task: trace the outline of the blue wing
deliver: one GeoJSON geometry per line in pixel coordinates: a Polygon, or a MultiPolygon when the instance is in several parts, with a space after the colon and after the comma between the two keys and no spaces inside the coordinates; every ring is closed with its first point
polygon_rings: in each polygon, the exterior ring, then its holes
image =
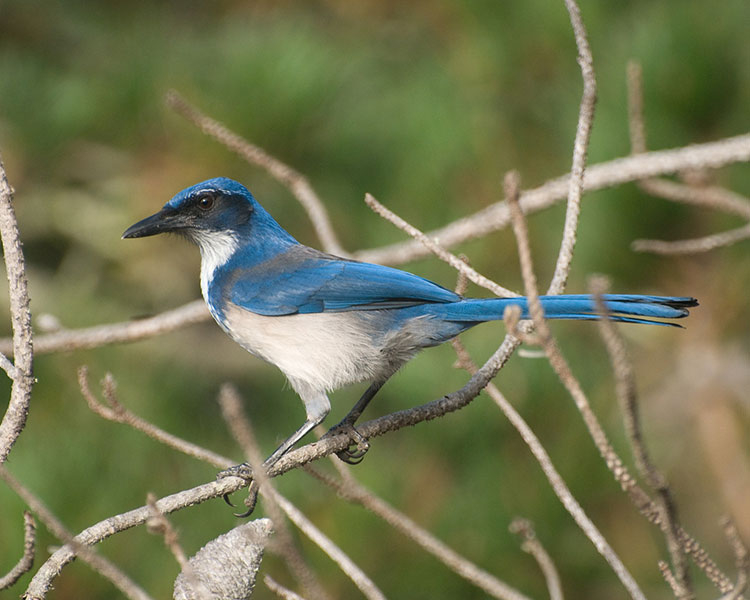
{"type": "Polygon", "coordinates": [[[457,294],[425,279],[407,272],[388,267],[338,258],[301,245],[296,245],[279,255],[246,269],[232,269],[232,274],[221,286],[230,293],[226,296],[233,304],[258,314],[273,316],[298,313],[315,313],[327,311],[370,310],[411,306],[424,303],[442,303],[455,302],[461,299],[457,294]]]}

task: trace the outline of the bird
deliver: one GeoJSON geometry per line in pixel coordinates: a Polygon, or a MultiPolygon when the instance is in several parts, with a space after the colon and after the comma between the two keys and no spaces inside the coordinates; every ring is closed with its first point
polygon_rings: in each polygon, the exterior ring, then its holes
{"type": "MultiPolygon", "coordinates": [[[[267,470],[330,414],[329,392],[350,384],[371,382],[357,404],[334,429],[346,429],[354,442],[361,438],[354,428],[355,422],[384,383],[422,349],[436,346],[481,323],[503,319],[507,306],[519,306],[522,318],[529,318],[527,298],[467,298],[419,276],[391,267],[335,256],[301,244],[268,213],[243,184],[223,176],[204,181],[180,191],[156,213],[130,226],[121,237],[140,238],[165,233],[179,234],[198,246],[201,256],[200,284],[203,297],[215,322],[241,347],[281,370],[304,405],[307,420],[262,463],[267,470]]],[[[602,297],[610,318],[616,322],[665,325],[678,325],[662,319],[681,319],[697,304],[696,298],[627,294],[607,294],[602,297]]],[[[592,295],[540,296],[546,319],[598,320],[600,315],[592,295]]],[[[340,458],[354,463],[361,458],[361,449],[339,453],[340,458]]]]}

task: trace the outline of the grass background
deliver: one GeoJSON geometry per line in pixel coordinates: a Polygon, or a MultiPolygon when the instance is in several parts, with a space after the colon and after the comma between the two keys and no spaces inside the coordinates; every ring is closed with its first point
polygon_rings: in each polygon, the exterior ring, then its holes
{"type": "MultiPolygon", "coordinates": [[[[197,251],[174,238],[121,242],[120,233],[191,183],[223,174],[245,182],[283,225],[304,243],[317,244],[305,215],[288,191],[205,136],[163,106],[163,93],[174,87],[208,113],[304,173],[323,197],[345,247],[355,250],[404,239],[361,201],[367,191],[425,231],[498,201],[503,172],[516,168],[529,188],[569,169],[582,83],[564,2],[417,1],[239,2],[66,2],[9,0],[0,5],[0,147],[12,185],[26,254],[34,317],[51,313],[66,327],[81,327],[159,312],[199,297],[197,251]]],[[[210,480],[215,471],[89,413],[76,386],[75,369],[87,363],[95,381],[111,370],[125,405],[173,433],[241,459],[219,417],[215,396],[222,381],[237,384],[267,452],[302,421],[302,407],[277,371],[245,354],[210,323],[134,344],[37,358],[34,395],[28,425],[11,455],[8,467],[74,530],[142,504],[148,491],[163,495],[210,480]]],[[[737,357],[739,375],[748,361],[747,291],[750,274],[747,244],[689,258],[649,257],[629,251],[631,239],[696,237],[736,225],[734,219],[648,197],[630,185],[586,195],[569,291],[583,291],[589,273],[607,273],[615,291],[697,295],[701,301],[685,332],[650,328],[626,329],[643,400],[646,432],[656,458],[672,481],[686,526],[701,539],[731,574],[733,563],[715,521],[727,510],[700,438],[700,389],[681,368],[687,355],[737,357]],[[692,389],[675,402],[674,385],[692,389]]],[[[624,598],[620,584],[557,501],[523,443],[484,395],[460,413],[376,440],[356,474],[363,482],[469,558],[536,598],[546,595],[538,570],[506,527],[516,514],[530,518],[560,570],[570,598],[624,598]]],[[[624,67],[632,57],[643,64],[649,147],[658,150],[747,132],[750,80],[747,1],[660,0],[605,3],[581,1],[600,90],[589,158],[592,163],[628,154],[624,67]]],[[[515,357],[497,382],[538,433],[569,485],[652,598],[669,597],[655,563],[666,555],[661,537],[636,515],[601,464],[570,401],[544,361],[515,357]]],[[[289,473],[276,484],[357,561],[390,598],[482,598],[480,593],[367,513],[336,498],[303,473],[289,473]]],[[[561,322],[553,329],[619,450],[626,452],[610,373],[594,326],[561,322]]],[[[423,353],[382,390],[366,417],[421,403],[462,386],[467,375],[452,369],[453,351],[447,346],[423,353]]],[[[100,549],[156,597],[168,597],[178,568],[158,539],[140,528],[103,543],[100,549]]],[[[513,236],[505,231],[460,247],[480,270],[514,290],[521,287],[513,236]]],[[[173,516],[188,554],[237,522],[221,500],[173,516]]],[[[559,206],[529,219],[540,282],[549,281],[559,243],[564,209],[559,206]]],[[[22,503],[0,486],[0,571],[7,571],[20,554],[22,503]]],[[[52,598],[108,598],[118,595],[107,582],[78,562],[57,578],[52,598]]],[[[355,589],[303,539],[299,541],[333,597],[354,597],[355,589]]],[[[503,335],[502,325],[487,325],[465,335],[475,358],[489,355],[503,335]]],[[[426,258],[405,267],[450,287],[456,275],[443,263],[426,258]]],[[[750,194],[750,171],[741,165],[721,170],[715,181],[750,194]]],[[[747,432],[748,394],[728,394],[733,424],[747,432]]],[[[336,423],[362,390],[337,391],[329,424],[336,423]]],[[[279,560],[269,556],[262,567],[281,581],[291,582],[279,560]]],[[[41,528],[37,565],[56,541],[41,528]]],[[[1,597],[17,597],[28,577],[1,597]]],[[[256,597],[271,597],[261,584],[256,597]]],[[[703,597],[712,596],[701,577],[703,597]]]]}

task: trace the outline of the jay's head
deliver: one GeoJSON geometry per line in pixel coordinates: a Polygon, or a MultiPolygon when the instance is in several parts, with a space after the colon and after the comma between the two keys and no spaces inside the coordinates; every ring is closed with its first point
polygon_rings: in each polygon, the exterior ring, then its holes
{"type": "Polygon", "coordinates": [[[265,213],[249,191],[242,184],[227,178],[214,178],[187,188],[176,195],[157,213],[134,224],[123,233],[122,238],[136,238],[171,232],[181,234],[199,244],[207,236],[214,234],[236,234],[249,226],[254,213],[260,211],[265,213]]]}

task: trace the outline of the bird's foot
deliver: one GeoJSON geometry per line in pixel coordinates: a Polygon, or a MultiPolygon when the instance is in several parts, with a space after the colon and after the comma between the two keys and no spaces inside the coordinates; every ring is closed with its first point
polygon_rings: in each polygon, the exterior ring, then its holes
{"type": "MultiPolygon", "coordinates": [[[[253,472],[251,467],[246,463],[242,463],[228,468],[219,472],[215,478],[222,479],[226,477],[239,477],[245,480],[249,485],[248,490],[249,494],[243,503],[248,507],[247,511],[239,514],[235,513],[235,516],[242,518],[248,517],[253,511],[257,502],[258,487],[257,483],[253,478],[253,472]]],[[[224,494],[223,499],[228,505],[234,507],[234,505],[229,499],[229,494],[224,494]]]]}
{"type": "Polygon", "coordinates": [[[339,459],[348,464],[353,465],[359,464],[362,461],[370,446],[368,440],[358,432],[352,424],[344,420],[340,423],[332,428],[327,433],[325,437],[342,434],[347,434],[356,448],[349,447],[336,453],[339,459]]]}

